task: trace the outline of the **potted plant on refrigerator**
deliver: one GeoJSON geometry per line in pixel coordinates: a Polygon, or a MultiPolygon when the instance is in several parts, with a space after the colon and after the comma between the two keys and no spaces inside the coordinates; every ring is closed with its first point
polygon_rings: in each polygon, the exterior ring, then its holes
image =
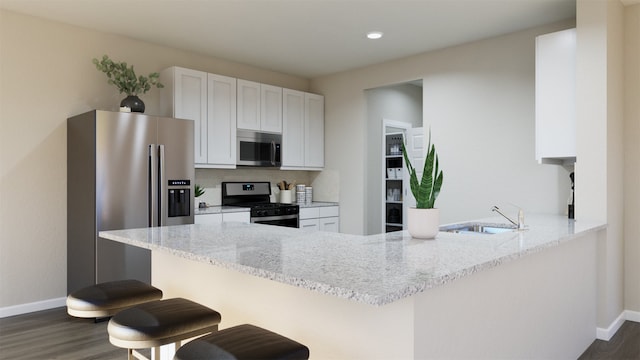
{"type": "Polygon", "coordinates": [[[137,76],[134,70],[133,65],[129,66],[126,62],[115,62],[106,55],[104,55],[101,60],[94,58],[92,61],[95,65],[97,69],[105,73],[108,78],[108,83],[116,86],[120,93],[124,93],[128,96],[120,102],[120,108],[128,108],[133,112],[144,112],[145,108],[144,102],[137,95],[144,94],[154,86],[161,88],[165,87],[159,81],[159,72],[154,72],[146,76],[137,76]]]}
{"type": "Polygon", "coordinates": [[[420,182],[418,182],[416,169],[412,165],[409,159],[404,143],[402,143],[402,150],[410,177],[410,186],[412,193],[416,200],[416,207],[410,207],[408,210],[407,222],[408,220],[408,230],[411,236],[415,238],[430,239],[434,238],[437,234],[439,230],[440,216],[440,210],[434,207],[437,198],[440,192],[443,181],[443,172],[439,168],[439,162],[437,153],[435,147],[431,142],[431,134],[429,134],[429,143],[427,147],[427,153],[420,182]]]}

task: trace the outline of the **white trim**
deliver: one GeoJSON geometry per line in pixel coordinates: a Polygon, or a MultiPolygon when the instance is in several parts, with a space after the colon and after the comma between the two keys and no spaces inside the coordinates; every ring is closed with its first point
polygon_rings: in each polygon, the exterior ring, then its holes
{"type": "Polygon", "coordinates": [[[626,310],[625,313],[625,318],[627,321],[631,321],[640,323],[640,311],[636,311],[626,310]]]}
{"type": "Polygon", "coordinates": [[[629,321],[640,322],[640,312],[633,311],[629,310],[625,310],[614,320],[608,328],[596,328],[596,339],[608,341],[613,337],[625,321],[629,321]]]}
{"type": "Polygon", "coordinates": [[[50,299],[29,303],[5,307],[0,308],[0,318],[2,318],[34,312],[44,310],[60,307],[66,306],[66,297],[62,297],[60,298],[56,298],[50,299]]]}

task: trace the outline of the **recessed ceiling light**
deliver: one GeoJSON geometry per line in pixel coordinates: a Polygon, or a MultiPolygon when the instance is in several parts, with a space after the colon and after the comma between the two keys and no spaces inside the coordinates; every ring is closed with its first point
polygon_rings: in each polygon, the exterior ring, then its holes
{"type": "Polygon", "coordinates": [[[380,39],[383,35],[383,33],[379,31],[374,31],[367,33],[367,38],[370,39],[380,39]]]}

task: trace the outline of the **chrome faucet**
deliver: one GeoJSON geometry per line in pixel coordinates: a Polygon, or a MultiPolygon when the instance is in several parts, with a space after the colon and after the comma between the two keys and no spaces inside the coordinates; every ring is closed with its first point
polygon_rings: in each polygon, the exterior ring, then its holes
{"type": "Polygon", "coordinates": [[[515,226],[516,226],[518,230],[522,230],[525,229],[524,218],[524,213],[522,209],[519,209],[518,214],[518,220],[517,222],[512,219],[508,216],[501,212],[499,208],[497,206],[493,206],[490,210],[496,212],[502,216],[510,222],[515,226]]]}

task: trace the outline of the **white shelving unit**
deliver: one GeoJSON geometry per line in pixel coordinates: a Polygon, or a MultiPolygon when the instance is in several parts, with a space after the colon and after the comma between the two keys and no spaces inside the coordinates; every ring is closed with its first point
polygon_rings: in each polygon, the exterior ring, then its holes
{"type": "Polygon", "coordinates": [[[402,152],[402,144],[404,140],[404,132],[393,132],[384,134],[384,168],[385,172],[384,179],[384,216],[385,232],[389,232],[403,230],[404,224],[403,196],[404,192],[403,188],[404,166],[404,162],[402,152]]]}

